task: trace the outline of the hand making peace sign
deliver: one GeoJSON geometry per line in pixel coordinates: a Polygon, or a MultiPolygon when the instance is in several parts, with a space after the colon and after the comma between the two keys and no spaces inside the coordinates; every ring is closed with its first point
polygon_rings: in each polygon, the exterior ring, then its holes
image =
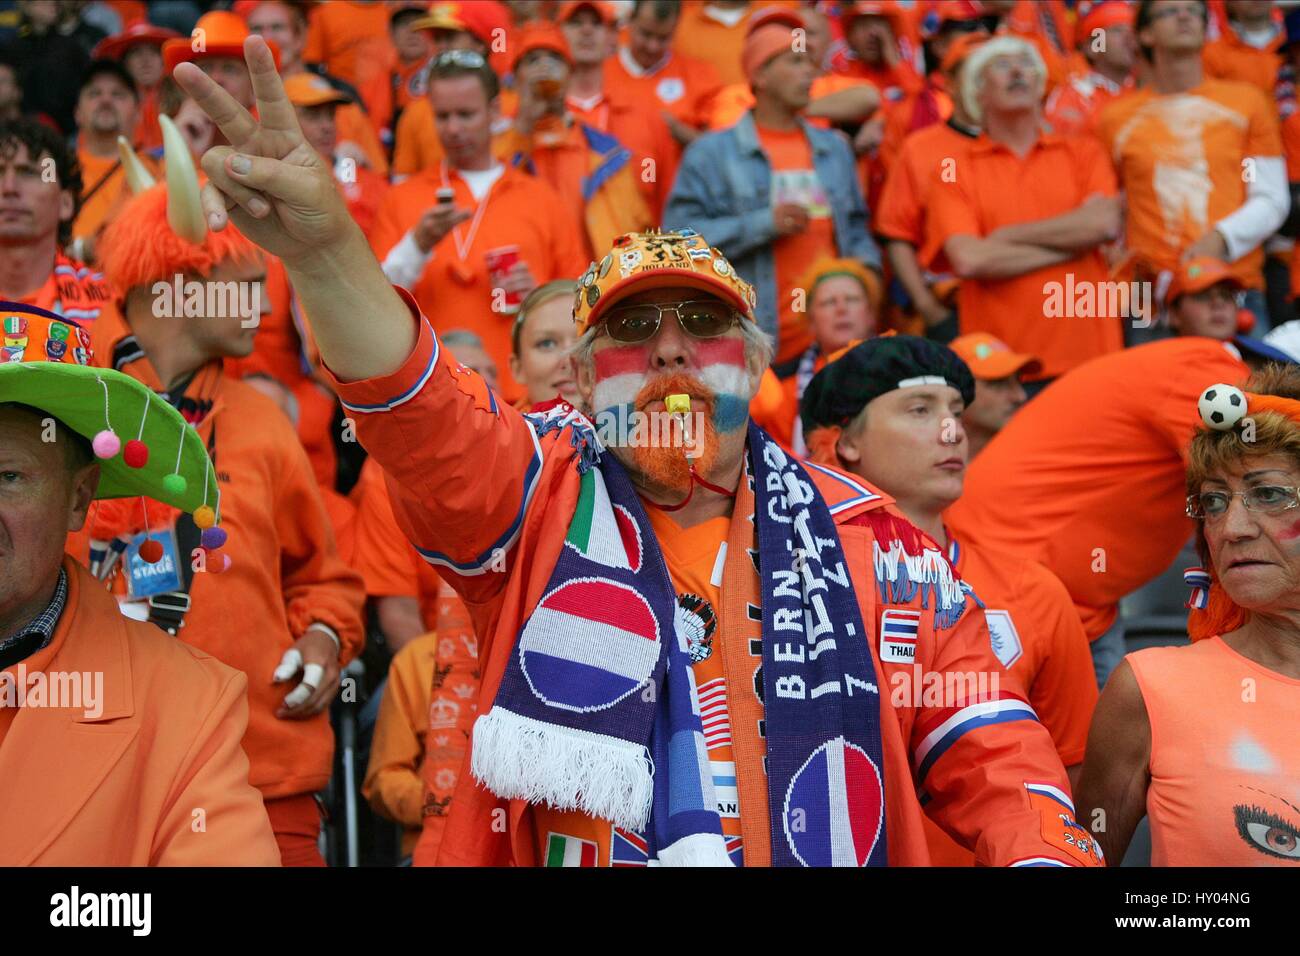
{"type": "Polygon", "coordinates": [[[332,171],[304,138],[266,42],[256,34],[245,41],[244,52],[256,100],[257,119],[193,63],[180,63],[174,71],[175,79],[216,124],[231,145],[213,147],[202,156],[202,166],[210,180],[202,189],[203,209],[210,228],[218,231],[226,226],[227,212],[241,232],[263,249],[286,260],[302,259],[314,248],[330,244],[355,227],[333,182],[332,171]]]}

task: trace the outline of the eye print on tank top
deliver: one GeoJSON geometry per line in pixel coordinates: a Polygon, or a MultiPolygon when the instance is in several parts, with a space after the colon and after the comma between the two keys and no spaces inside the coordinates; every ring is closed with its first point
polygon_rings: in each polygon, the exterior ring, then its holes
{"type": "MultiPolygon", "coordinates": [[[[1300,864],[1300,826],[1296,823],[1300,816],[1287,819],[1277,813],[1256,804],[1236,804],[1233,809],[1237,832],[1248,845],[1265,855],[1300,864]]],[[[1300,814],[1300,809],[1280,797],[1252,788],[1243,788],[1268,798],[1267,802],[1276,807],[1284,806],[1300,814]]]]}

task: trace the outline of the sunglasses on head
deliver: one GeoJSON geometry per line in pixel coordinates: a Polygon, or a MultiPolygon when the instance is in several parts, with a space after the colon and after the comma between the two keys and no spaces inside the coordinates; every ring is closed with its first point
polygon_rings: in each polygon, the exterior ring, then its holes
{"type": "Polygon", "coordinates": [[[603,324],[604,329],[614,341],[626,344],[642,343],[650,339],[659,331],[664,311],[674,311],[681,329],[691,337],[705,339],[721,336],[740,320],[740,314],[733,308],[720,300],[706,299],[667,304],[643,303],[615,307],[609,310],[603,324]]]}

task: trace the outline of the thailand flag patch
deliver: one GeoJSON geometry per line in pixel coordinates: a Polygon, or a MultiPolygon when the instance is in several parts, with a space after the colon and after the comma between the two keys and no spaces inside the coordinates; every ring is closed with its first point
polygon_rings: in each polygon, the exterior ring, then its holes
{"type": "Polygon", "coordinates": [[[882,662],[910,664],[915,661],[921,615],[920,610],[904,609],[887,609],[882,612],[880,627],[880,658],[882,662]]]}

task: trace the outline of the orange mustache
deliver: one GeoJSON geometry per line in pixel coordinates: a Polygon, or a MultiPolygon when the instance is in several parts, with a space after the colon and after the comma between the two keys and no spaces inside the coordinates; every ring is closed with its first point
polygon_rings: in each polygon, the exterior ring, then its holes
{"type": "MultiPolygon", "coordinates": [[[[653,489],[686,494],[691,488],[691,464],[700,475],[708,474],[715,463],[718,451],[718,441],[712,418],[713,392],[695,377],[678,372],[655,378],[642,387],[633,402],[638,413],[655,401],[663,401],[670,394],[688,394],[692,400],[692,412],[704,411],[703,415],[692,417],[702,423],[689,448],[682,445],[675,447],[642,443],[630,448],[633,467],[653,489]],[[694,406],[697,401],[707,406],[703,410],[694,406]],[[696,453],[694,458],[685,457],[688,450],[696,453]]],[[[673,430],[674,438],[680,437],[680,432],[673,430]]]]}

